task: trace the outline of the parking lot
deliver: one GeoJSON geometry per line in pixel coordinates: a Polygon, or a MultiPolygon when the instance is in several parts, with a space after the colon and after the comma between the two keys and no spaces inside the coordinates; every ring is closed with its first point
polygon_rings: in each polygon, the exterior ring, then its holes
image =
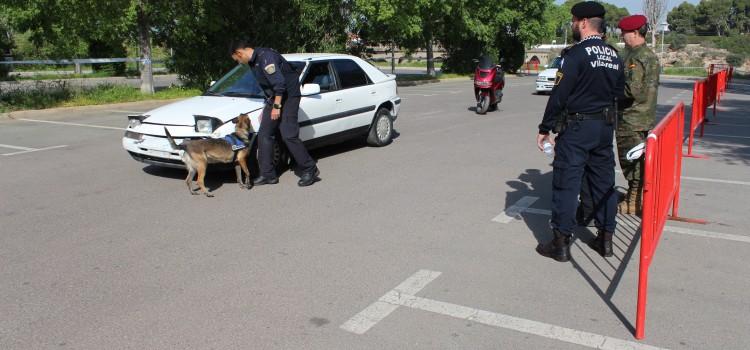
{"type": "MultiPolygon", "coordinates": [[[[745,82],[731,88],[693,151],[709,159],[683,158],[680,216],[708,220],[706,226],[669,221],[651,268],[645,341],[633,339],[638,268],[638,217],[620,216],[614,258],[602,259],[582,242],[593,237],[593,232],[581,227],[572,251],[574,261],[563,265],[536,255],[536,243],[550,239],[551,161],[536,149],[535,140],[547,96],[534,95],[534,77],[510,77],[498,111],[475,115],[472,82],[464,79],[398,89],[404,102],[394,128],[400,133],[391,145],[376,149],[355,141],[314,150],[323,181],[301,189],[293,172],[283,173],[278,185],[241,190],[230,172],[210,172],[206,181],[217,197],[190,196],[184,186],[185,171],[147,166],[131,159],[120,145],[127,116],[159,105],[152,102],[23,114],[0,122],[0,342],[1,349],[577,349],[745,349],[750,342],[750,266],[745,260],[750,252],[748,205],[744,199],[750,191],[750,90],[745,82]]],[[[679,101],[692,102],[692,81],[664,78],[659,92],[659,116],[679,101]]]]}

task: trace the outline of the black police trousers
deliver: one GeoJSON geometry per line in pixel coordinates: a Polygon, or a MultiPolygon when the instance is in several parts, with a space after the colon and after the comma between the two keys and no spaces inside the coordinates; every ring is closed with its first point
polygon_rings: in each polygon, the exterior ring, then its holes
{"type": "Polygon", "coordinates": [[[609,125],[603,120],[582,120],[569,122],[567,129],[557,136],[555,147],[555,157],[553,163],[553,182],[551,227],[569,236],[576,226],[576,213],[578,206],[578,196],[581,190],[582,180],[586,177],[595,212],[594,215],[597,227],[608,232],[614,232],[616,227],[617,197],[615,190],[615,160],[613,146],[614,125],[609,125]]]}
{"type": "Polygon", "coordinates": [[[301,97],[287,97],[285,96],[282,101],[281,115],[279,119],[273,120],[271,118],[272,105],[268,104],[263,109],[260,126],[258,133],[259,145],[259,163],[261,176],[274,179],[277,175],[273,165],[273,137],[277,130],[279,130],[283,141],[298,167],[302,171],[309,171],[315,166],[315,162],[307,151],[299,136],[298,112],[301,97]]]}

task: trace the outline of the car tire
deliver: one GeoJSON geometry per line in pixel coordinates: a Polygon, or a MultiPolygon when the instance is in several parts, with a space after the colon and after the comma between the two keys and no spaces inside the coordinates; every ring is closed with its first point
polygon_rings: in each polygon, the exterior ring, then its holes
{"type": "Polygon", "coordinates": [[[381,147],[391,143],[394,135],[393,122],[390,112],[387,108],[381,107],[376,113],[370,128],[367,138],[367,143],[372,146],[381,147]]]}
{"type": "MultiPolygon", "coordinates": [[[[282,140],[280,135],[277,134],[274,138],[274,144],[272,154],[272,162],[277,176],[278,176],[290,168],[290,156],[282,140]]],[[[251,168],[252,176],[260,176],[260,169],[258,153],[258,143],[256,139],[249,156],[251,158],[249,163],[251,168]]]]}

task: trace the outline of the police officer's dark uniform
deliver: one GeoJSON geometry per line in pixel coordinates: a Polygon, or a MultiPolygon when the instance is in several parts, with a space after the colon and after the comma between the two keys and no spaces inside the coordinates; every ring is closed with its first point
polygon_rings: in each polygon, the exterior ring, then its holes
{"type": "MultiPolygon", "coordinates": [[[[576,212],[582,177],[587,176],[591,186],[593,199],[596,204],[595,220],[599,231],[594,246],[599,247],[609,240],[611,247],[611,239],[616,226],[617,200],[614,190],[615,179],[614,168],[613,136],[616,118],[613,101],[623,92],[624,82],[622,62],[616,50],[605,43],[600,36],[593,35],[585,38],[565,52],[561,68],[558,72],[556,82],[546,107],[542,122],[539,126],[539,134],[547,135],[552,131],[557,132],[553,170],[552,214],[551,225],[555,239],[537,247],[537,252],[558,261],[569,261],[569,248],[572,233],[576,225],[576,212]]],[[[588,1],[574,5],[571,14],[578,19],[598,17],[603,18],[605,10],[599,3],[588,1]]],[[[603,256],[602,249],[597,249],[603,256]]]]}
{"type": "Polygon", "coordinates": [[[268,48],[254,48],[253,53],[248,63],[249,67],[254,71],[257,80],[267,98],[267,102],[262,114],[260,128],[258,132],[259,140],[259,161],[261,176],[254,181],[255,185],[278,182],[272,162],[273,142],[273,136],[278,128],[287,148],[303,175],[298,185],[303,186],[309,185],[316,181],[319,174],[315,161],[311,157],[299,137],[298,113],[301,96],[299,78],[299,73],[275,50],[268,48]],[[271,119],[271,109],[281,109],[281,117],[275,121],[271,119]],[[281,105],[274,105],[274,96],[282,96],[281,105]]]}

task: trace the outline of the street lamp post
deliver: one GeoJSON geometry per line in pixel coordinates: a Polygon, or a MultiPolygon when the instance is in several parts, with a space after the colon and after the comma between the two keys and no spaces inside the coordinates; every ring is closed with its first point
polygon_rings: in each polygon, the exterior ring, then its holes
{"type": "Polygon", "coordinates": [[[664,53],[664,39],[666,28],[667,30],[668,23],[664,22],[662,23],[661,24],[662,28],[661,33],[661,55],[663,59],[664,53]]]}

